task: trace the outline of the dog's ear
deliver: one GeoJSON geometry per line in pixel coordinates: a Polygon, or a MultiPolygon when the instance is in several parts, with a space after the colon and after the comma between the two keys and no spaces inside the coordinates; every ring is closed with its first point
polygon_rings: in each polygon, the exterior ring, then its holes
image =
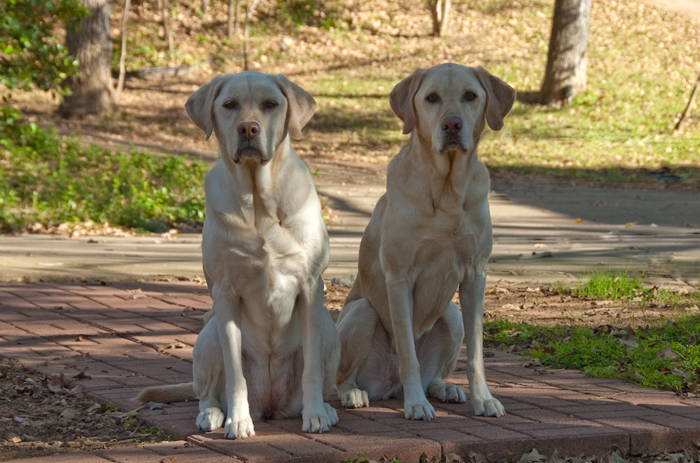
{"type": "Polygon", "coordinates": [[[312,96],[298,85],[290,81],[286,76],[280,74],[276,77],[278,86],[286,98],[288,104],[287,115],[285,124],[287,131],[292,139],[298,140],[302,138],[301,130],[308,122],[314,114],[316,107],[316,102],[312,96]]]}
{"type": "Polygon", "coordinates": [[[491,74],[482,67],[478,67],[476,73],[478,78],[487,95],[485,117],[488,124],[491,129],[497,131],[502,129],[504,125],[503,119],[508,113],[512,107],[516,98],[516,91],[506,83],[497,77],[491,74]]]}
{"type": "Polygon", "coordinates": [[[409,76],[396,85],[390,93],[390,104],[393,111],[404,123],[403,134],[409,134],[415,129],[416,121],[415,109],[413,100],[425,76],[425,70],[418,68],[409,76]]]}
{"type": "Polygon", "coordinates": [[[191,120],[201,129],[205,132],[207,141],[209,139],[213,130],[213,103],[225,81],[225,76],[219,75],[210,82],[201,87],[189,97],[185,105],[186,112],[191,120]]]}

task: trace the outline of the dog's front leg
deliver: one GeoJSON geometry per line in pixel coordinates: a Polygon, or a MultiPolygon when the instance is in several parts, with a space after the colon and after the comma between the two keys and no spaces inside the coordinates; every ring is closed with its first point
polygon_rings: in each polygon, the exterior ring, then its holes
{"type": "Polygon", "coordinates": [[[318,311],[326,310],[323,304],[323,284],[321,278],[317,281],[309,282],[307,288],[303,288],[297,299],[296,307],[300,315],[304,367],[302,378],[303,407],[302,412],[302,431],[315,433],[328,432],[338,421],[337,412],[328,404],[324,403],[323,389],[325,376],[324,371],[322,347],[322,320],[318,311]]]}
{"type": "Polygon", "coordinates": [[[467,372],[472,403],[476,415],[493,416],[505,416],[504,408],[500,402],[491,395],[486,382],[483,358],[483,324],[486,277],[484,271],[477,271],[463,281],[459,288],[459,296],[462,309],[467,355],[467,372]]]}
{"type": "Polygon", "coordinates": [[[236,295],[232,288],[223,285],[215,284],[212,291],[213,307],[218,321],[217,326],[224,360],[226,401],[226,418],[224,424],[224,436],[231,439],[240,438],[247,438],[255,435],[253,424],[249,410],[247,385],[243,374],[241,325],[242,321],[242,309],[240,296],[236,295]]]}
{"type": "Polygon", "coordinates": [[[404,401],[405,415],[406,419],[423,420],[433,420],[436,416],[434,409],[427,399],[421,382],[420,365],[417,358],[413,330],[413,311],[412,284],[407,280],[407,276],[399,277],[387,274],[386,279],[392,328],[399,359],[399,372],[404,391],[404,401]]]}

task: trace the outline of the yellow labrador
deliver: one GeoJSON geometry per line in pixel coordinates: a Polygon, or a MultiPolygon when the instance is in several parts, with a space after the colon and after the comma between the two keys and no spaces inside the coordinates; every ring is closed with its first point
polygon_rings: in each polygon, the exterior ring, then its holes
{"type": "Polygon", "coordinates": [[[443,401],[466,402],[466,395],[460,387],[442,382],[453,372],[465,332],[468,361],[467,371],[474,410],[477,415],[498,416],[505,414],[502,404],[490,394],[485,378],[482,349],[485,278],[485,268],[492,249],[492,232],[488,200],[489,176],[486,168],[477,156],[477,145],[486,123],[495,131],[503,128],[503,119],[514,103],[515,90],[482,68],[475,69],[453,64],[444,64],[426,70],[418,69],[394,88],[390,96],[391,107],[404,124],[404,133],[412,135],[388,169],[387,192],[378,202],[361,242],[358,275],[340,316],[338,326],[341,342],[341,356],[337,384],[339,396],[345,407],[369,406],[369,399],[389,398],[403,391],[406,418],[432,420],[436,414],[425,394],[443,401]],[[451,299],[458,287],[463,314],[451,299]]]}
{"type": "Polygon", "coordinates": [[[324,292],[321,276],[329,260],[329,241],[319,202],[308,167],[290,146],[290,138],[300,139],[302,128],[314,113],[316,103],[308,93],[282,75],[272,76],[253,71],[217,77],[190,96],[185,107],[191,120],[209,136],[214,132],[219,142],[220,160],[205,177],[206,215],[202,244],[204,272],[213,301],[213,316],[209,317],[195,344],[193,364],[194,383],[148,388],[141,393],[139,400],[167,402],[195,398],[200,400],[197,426],[206,432],[223,426],[227,438],[246,438],[254,435],[253,419],[303,416],[302,431],[326,432],[339,420],[336,411],[324,401],[334,384],[340,352],[337,330],[323,302],[324,292]]]}

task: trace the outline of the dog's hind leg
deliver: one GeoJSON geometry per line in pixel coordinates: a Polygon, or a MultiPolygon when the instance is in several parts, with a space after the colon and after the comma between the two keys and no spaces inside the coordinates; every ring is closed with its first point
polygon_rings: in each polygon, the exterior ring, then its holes
{"type": "Polygon", "coordinates": [[[198,428],[204,431],[210,431],[222,427],[225,418],[224,407],[221,401],[225,394],[225,377],[223,365],[223,356],[218,334],[216,317],[214,316],[205,326],[200,333],[196,341],[193,352],[194,391],[199,400],[199,414],[196,421],[198,428]]]}
{"type": "Polygon", "coordinates": [[[436,322],[432,329],[424,334],[416,343],[416,351],[420,365],[422,385],[428,396],[439,399],[444,402],[453,402],[462,403],[466,401],[466,395],[461,387],[451,384],[445,384],[444,380],[450,376],[455,367],[464,335],[461,312],[454,302],[450,302],[447,310],[436,322]]]}
{"type": "Polygon", "coordinates": [[[398,358],[389,336],[380,321],[377,313],[367,299],[362,298],[349,303],[344,307],[338,325],[341,347],[340,363],[338,368],[337,383],[338,394],[344,407],[357,408],[369,405],[369,399],[386,399],[396,394],[400,389],[398,374],[398,358]]]}

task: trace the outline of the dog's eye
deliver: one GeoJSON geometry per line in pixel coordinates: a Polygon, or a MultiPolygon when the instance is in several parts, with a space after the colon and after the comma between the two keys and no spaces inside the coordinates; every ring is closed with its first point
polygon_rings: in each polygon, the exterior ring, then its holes
{"type": "Polygon", "coordinates": [[[435,93],[431,93],[426,97],[426,101],[433,103],[437,102],[439,99],[438,95],[435,93]]]}
{"type": "Polygon", "coordinates": [[[265,107],[271,109],[276,107],[279,105],[276,101],[272,100],[269,100],[265,102],[265,107]]]}
{"type": "Polygon", "coordinates": [[[237,104],[235,100],[230,100],[223,103],[223,107],[227,109],[231,110],[236,108],[237,104]]]}
{"type": "Polygon", "coordinates": [[[477,95],[473,92],[470,91],[465,93],[464,98],[467,101],[472,101],[476,99],[477,97],[477,95]]]}

